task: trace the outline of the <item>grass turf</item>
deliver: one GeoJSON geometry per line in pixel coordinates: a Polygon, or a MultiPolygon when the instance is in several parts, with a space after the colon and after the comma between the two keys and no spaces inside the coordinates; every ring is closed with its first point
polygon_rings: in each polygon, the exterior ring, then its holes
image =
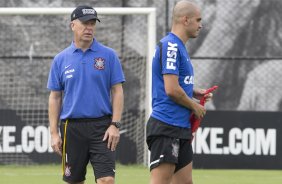
{"type": "MultiPolygon", "coordinates": [[[[282,170],[215,170],[193,169],[193,179],[195,184],[239,184],[263,184],[267,183],[272,184],[281,184],[282,180],[282,170]]],[[[0,183],[11,184],[51,184],[59,184],[63,183],[61,179],[61,167],[58,165],[50,165],[28,166],[19,166],[13,165],[11,166],[0,166],[0,183]]],[[[125,166],[121,165],[117,165],[117,169],[116,184],[149,184],[149,170],[145,167],[138,165],[125,166]]],[[[85,184],[95,183],[92,170],[89,166],[88,168],[88,172],[85,184]]]]}

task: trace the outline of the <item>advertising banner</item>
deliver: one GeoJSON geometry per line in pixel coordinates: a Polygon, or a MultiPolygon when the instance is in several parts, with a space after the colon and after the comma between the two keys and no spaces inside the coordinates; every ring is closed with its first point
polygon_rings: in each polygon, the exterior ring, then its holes
{"type": "MultiPolygon", "coordinates": [[[[22,121],[20,117],[16,115],[16,111],[10,110],[0,110],[0,164],[28,164],[61,163],[61,157],[53,152],[50,142],[50,133],[49,129],[48,122],[40,125],[30,125],[30,122],[22,121]]],[[[117,148],[117,153],[116,158],[120,163],[125,164],[132,164],[137,162],[137,153],[136,146],[133,141],[124,135],[123,131],[121,131],[120,142],[117,148]]],[[[46,112],[41,114],[47,114],[47,109],[46,112]]]]}
{"type": "MultiPolygon", "coordinates": [[[[195,168],[216,169],[282,169],[282,112],[268,112],[226,111],[209,111],[203,120],[200,127],[197,132],[193,142],[194,156],[194,160],[193,164],[195,168]]],[[[0,164],[16,164],[37,163],[41,164],[48,163],[60,163],[61,157],[55,154],[50,146],[50,138],[48,122],[42,125],[33,126],[28,123],[21,120],[13,110],[0,110],[0,164]]],[[[120,143],[117,149],[117,159],[121,164],[136,163],[136,144],[126,137],[126,133],[121,135],[120,143]]]]}
{"type": "Polygon", "coordinates": [[[194,168],[215,168],[222,169],[220,168],[241,169],[282,169],[282,112],[258,112],[236,111],[209,111],[203,120],[201,126],[198,130],[193,142],[194,154],[194,168]]]}
{"type": "Polygon", "coordinates": [[[0,110],[0,164],[19,164],[42,163],[51,163],[60,162],[60,157],[54,153],[50,145],[50,135],[47,121],[45,125],[29,125],[28,122],[23,121],[17,116],[16,111],[10,110],[0,110]]]}

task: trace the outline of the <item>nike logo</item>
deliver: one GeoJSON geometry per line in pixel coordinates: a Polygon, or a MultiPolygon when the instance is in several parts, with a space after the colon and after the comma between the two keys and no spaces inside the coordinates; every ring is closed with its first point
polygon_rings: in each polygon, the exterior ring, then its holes
{"type": "Polygon", "coordinates": [[[68,65],[64,67],[66,68],[64,69],[66,69],[72,65],[68,65]]]}
{"type": "Polygon", "coordinates": [[[114,174],[116,171],[114,168],[113,170],[114,174]]]}

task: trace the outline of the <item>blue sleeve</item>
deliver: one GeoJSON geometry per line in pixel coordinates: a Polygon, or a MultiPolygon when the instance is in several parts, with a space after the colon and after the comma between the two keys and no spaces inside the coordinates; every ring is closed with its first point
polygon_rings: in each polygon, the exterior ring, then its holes
{"type": "Polygon", "coordinates": [[[110,64],[111,70],[111,86],[115,85],[116,84],[121,83],[125,81],[125,79],[121,64],[117,55],[114,51],[112,57],[110,64]]]}
{"type": "Polygon", "coordinates": [[[52,63],[50,70],[48,79],[47,88],[50,90],[56,91],[60,91],[64,89],[63,88],[60,81],[60,74],[59,69],[57,65],[58,58],[56,57],[55,57],[52,63]]]}
{"type": "Polygon", "coordinates": [[[162,58],[162,74],[172,74],[179,75],[179,74],[180,56],[178,48],[178,43],[173,42],[171,41],[167,41],[169,42],[164,42],[163,41],[161,50],[162,58]]]}

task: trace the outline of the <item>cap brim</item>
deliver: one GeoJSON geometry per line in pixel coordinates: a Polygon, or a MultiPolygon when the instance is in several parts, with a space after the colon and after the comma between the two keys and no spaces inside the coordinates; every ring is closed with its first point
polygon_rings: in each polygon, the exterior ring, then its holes
{"type": "Polygon", "coordinates": [[[94,15],[86,15],[88,16],[79,17],[78,19],[83,22],[85,22],[91,20],[98,20],[100,23],[100,20],[94,15]]]}

